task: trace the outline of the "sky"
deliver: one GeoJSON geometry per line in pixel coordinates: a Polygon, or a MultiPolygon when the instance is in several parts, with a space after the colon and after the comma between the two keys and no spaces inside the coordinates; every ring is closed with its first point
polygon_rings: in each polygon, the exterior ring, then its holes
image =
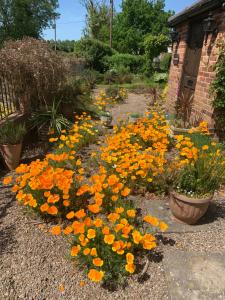
{"type": "MultiPolygon", "coordinates": [[[[82,36],[85,25],[85,10],[81,4],[80,5],[80,0],[59,0],[59,7],[58,11],[61,16],[56,22],[57,28],[57,39],[64,40],[68,39],[69,40],[78,40],[82,36]]],[[[174,10],[176,13],[184,9],[184,8],[193,4],[197,0],[166,0],[166,10],[174,10]]],[[[46,29],[43,33],[43,39],[54,39],[54,33],[53,29],[46,29]]],[[[115,2],[116,11],[119,11],[120,9],[121,0],[114,0],[115,2]]]]}

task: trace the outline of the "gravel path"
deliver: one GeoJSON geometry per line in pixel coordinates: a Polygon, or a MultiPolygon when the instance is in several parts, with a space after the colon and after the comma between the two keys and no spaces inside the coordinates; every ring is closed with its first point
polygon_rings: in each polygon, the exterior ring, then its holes
{"type": "MultiPolygon", "coordinates": [[[[225,252],[224,234],[225,222],[225,208],[224,201],[221,200],[220,207],[224,213],[217,217],[221,222],[212,223],[212,230],[185,234],[173,234],[167,235],[168,238],[163,240],[163,244],[159,248],[158,256],[151,261],[145,280],[140,283],[135,276],[128,281],[128,286],[112,292],[107,290],[101,286],[89,282],[80,269],[68,259],[68,246],[62,237],[55,237],[48,233],[48,226],[24,210],[15,200],[9,189],[0,185],[0,300],[15,300],[19,299],[28,300],[57,300],[64,299],[68,300],[93,299],[111,300],[116,299],[139,299],[164,300],[169,299],[168,292],[168,288],[165,275],[161,251],[167,251],[175,249],[181,249],[199,251],[225,252]]],[[[111,109],[116,120],[126,117],[128,112],[143,112],[146,107],[146,100],[145,96],[131,94],[126,104],[111,109]]]]}

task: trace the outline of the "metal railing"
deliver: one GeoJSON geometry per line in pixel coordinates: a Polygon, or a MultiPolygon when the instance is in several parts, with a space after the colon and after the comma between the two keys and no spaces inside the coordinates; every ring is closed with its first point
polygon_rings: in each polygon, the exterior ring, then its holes
{"type": "Polygon", "coordinates": [[[3,120],[16,113],[19,112],[19,102],[16,96],[15,95],[15,90],[12,79],[1,74],[0,75],[0,121],[3,120]]]}

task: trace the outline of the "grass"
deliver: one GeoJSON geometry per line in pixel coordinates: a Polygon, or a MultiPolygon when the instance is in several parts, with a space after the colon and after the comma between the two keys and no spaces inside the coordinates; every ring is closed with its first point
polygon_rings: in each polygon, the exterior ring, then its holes
{"type": "MultiPolygon", "coordinates": [[[[130,83],[118,84],[114,84],[110,85],[110,86],[115,87],[119,87],[127,89],[129,91],[146,90],[152,88],[158,88],[163,89],[165,85],[165,83],[155,83],[152,78],[142,78],[141,76],[137,75],[135,75],[134,80],[130,83]]],[[[100,89],[104,89],[108,87],[109,85],[103,84],[99,84],[98,87],[100,89]]]]}

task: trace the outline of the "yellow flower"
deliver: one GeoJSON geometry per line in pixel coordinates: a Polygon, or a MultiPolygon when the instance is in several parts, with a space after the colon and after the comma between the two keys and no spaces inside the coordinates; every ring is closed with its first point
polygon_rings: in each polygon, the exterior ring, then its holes
{"type": "Polygon", "coordinates": [[[132,234],[133,240],[135,244],[139,244],[142,239],[142,236],[139,231],[135,230],[132,234]]]}
{"type": "Polygon", "coordinates": [[[203,147],[202,145],[202,150],[204,150],[204,151],[209,149],[209,146],[208,145],[204,145],[203,147]]]}

